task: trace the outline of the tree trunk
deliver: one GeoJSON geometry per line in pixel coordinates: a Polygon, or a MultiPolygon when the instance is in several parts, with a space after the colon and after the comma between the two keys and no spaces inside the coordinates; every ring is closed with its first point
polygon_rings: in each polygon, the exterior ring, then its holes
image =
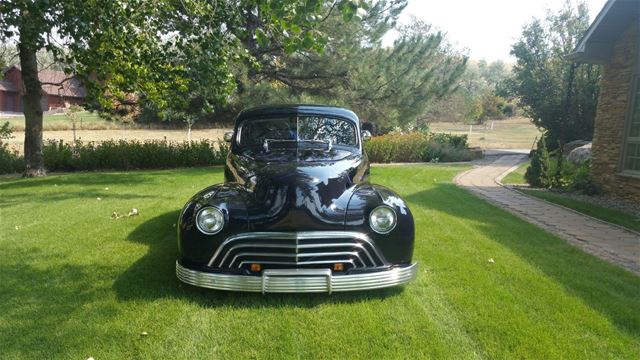
{"type": "Polygon", "coordinates": [[[25,137],[24,148],[25,168],[24,177],[46,176],[44,167],[42,131],[43,127],[43,112],[41,106],[41,84],[38,77],[38,67],[36,57],[37,50],[24,41],[22,32],[21,32],[19,48],[19,54],[24,92],[23,100],[25,121],[25,137]]]}

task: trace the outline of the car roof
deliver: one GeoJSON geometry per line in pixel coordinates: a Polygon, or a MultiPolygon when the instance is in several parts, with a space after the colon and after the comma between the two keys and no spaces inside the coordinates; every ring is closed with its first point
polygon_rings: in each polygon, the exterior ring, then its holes
{"type": "Polygon", "coordinates": [[[336,116],[347,119],[357,124],[360,122],[357,116],[353,111],[343,108],[324,105],[302,104],[279,104],[277,105],[268,105],[249,108],[241,111],[237,117],[236,122],[250,118],[257,117],[279,115],[305,114],[328,115],[336,116]]]}

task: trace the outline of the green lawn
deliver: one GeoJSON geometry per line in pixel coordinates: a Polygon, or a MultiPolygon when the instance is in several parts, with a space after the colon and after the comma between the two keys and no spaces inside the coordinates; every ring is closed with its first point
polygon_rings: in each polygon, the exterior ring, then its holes
{"type": "Polygon", "coordinates": [[[596,218],[616,224],[640,232],[640,218],[635,217],[620,211],[589,203],[573,199],[563,195],[540,190],[530,189],[519,189],[523,192],[527,194],[556,204],[561,205],[596,218]]]}
{"type": "Polygon", "coordinates": [[[223,179],[222,168],[124,173],[86,173],[27,180],[8,178],[0,179],[0,352],[2,359],[85,359],[91,356],[96,359],[335,358],[438,358],[457,359],[480,358],[620,358],[637,359],[640,352],[640,277],[587,254],[451,184],[449,180],[466,166],[427,165],[415,166],[373,167],[371,179],[396,189],[408,200],[417,222],[415,258],[421,265],[418,279],[404,288],[348,294],[314,295],[228,293],[196,288],[178,283],[173,272],[176,255],[175,224],[179,209],[196,190],[223,179]],[[138,208],[141,216],[111,220],[111,212],[126,212],[133,207],[138,208]]]}
{"type": "Polygon", "coordinates": [[[530,166],[530,161],[526,161],[520,165],[517,169],[511,172],[501,180],[503,184],[514,184],[521,185],[527,183],[524,177],[526,170],[530,166]]]}
{"type": "MultiPolygon", "coordinates": [[[[119,124],[105,119],[99,116],[99,114],[90,112],[80,112],[78,115],[79,121],[76,125],[78,129],[102,130],[107,129],[118,129],[122,127],[119,124]]],[[[43,130],[68,130],[72,129],[73,125],[70,119],[65,114],[58,114],[54,115],[43,115],[43,130]]],[[[10,123],[14,131],[23,131],[25,127],[25,120],[23,116],[14,116],[10,117],[0,117],[0,125],[7,121],[10,123]]]]}

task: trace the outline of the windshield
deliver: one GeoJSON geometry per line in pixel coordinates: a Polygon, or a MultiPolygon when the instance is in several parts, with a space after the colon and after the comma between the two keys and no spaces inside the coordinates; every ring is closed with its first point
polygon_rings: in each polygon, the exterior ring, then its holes
{"type": "Polygon", "coordinates": [[[356,127],[351,121],[324,116],[308,116],[304,115],[252,120],[247,121],[241,126],[239,144],[241,146],[262,146],[266,149],[291,145],[296,146],[301,143],[316,144],[323,144],[329,148],[336,145],[349,146],[357,146],[356,127]]]}

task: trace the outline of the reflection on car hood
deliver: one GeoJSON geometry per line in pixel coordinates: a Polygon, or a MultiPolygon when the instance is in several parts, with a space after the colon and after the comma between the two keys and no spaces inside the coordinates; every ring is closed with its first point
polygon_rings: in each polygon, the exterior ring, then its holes
{"type": "Polygon", "coordinates": [[[364,174],[361,157],[345,151],[331,149],[331,152],[324,152],[321,156],[318,151],[270,151],[255,155],[250,159],[238,159],[243,166],[245,183],[253,192],[255,198],[252,224],[276,230],[289,230],[299,228],[300,223],[309,228],[325,229],[343,226],[346,207],[356,182],[360,182],[364,174]],[[322,156],[323,160],[310,161],[307,159],[317,159],[322,156]],[[340,160],[325,160],[329,156],[340,160]]]}

